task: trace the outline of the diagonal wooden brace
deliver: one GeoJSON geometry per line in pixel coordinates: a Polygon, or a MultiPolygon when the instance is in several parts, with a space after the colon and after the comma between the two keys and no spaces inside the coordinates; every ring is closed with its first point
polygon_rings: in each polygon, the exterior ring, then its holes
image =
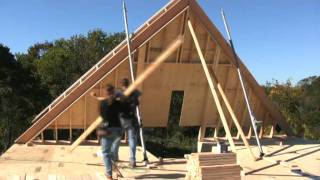
{"type": "Polygon", "coordinates": [[[197,38],[191,22],[192,21],[188,20],[188,26],[190,31],[195,45],[203,68],[213,97],[222,122],[224,128],[226,133],[227,138],[233,152],[236,152],[236,150],[233,139],[224,114],[218,95],[214,84],[214,81],[209,71],[205,60],[202,52],[197,38]]]}

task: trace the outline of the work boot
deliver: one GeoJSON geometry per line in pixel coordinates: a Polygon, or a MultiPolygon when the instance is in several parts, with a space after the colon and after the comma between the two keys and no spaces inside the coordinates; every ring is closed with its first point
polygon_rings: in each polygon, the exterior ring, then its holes
{"type": "Polygon", "coordinates": [[[112,176],[109,175],[105,173],[105,175],[107,179],[108,180],[113,180],[112,176]]]}
{"type": "Polygon", "coordinates": [[[134,161],[130,161],[129,164],[130,169],[131,168],[135,168],[136,166],[136,162],[134,161]]]}

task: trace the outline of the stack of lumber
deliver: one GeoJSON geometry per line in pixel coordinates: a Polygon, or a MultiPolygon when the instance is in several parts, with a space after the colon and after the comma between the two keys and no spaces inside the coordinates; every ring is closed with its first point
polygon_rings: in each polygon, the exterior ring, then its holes
{"type": "Polygon", "coordinates": [[[238,164],[237,166],[236,153],[228,153],[216,154],[211,152],[209,153],[193,153],[186,156],[187,162],[187,170],[186,179],[191,180],[211,180],[215,179],[232,180],[237,180],[241,179],[240,171],[241,173],[241,168],[238,164]]]}

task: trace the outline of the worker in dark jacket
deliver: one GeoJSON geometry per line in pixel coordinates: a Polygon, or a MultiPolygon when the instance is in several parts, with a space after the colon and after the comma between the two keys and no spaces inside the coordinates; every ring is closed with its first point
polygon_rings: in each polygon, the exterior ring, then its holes
{"type": "Polygon", "coordinates": [[[103,158],[106,169],[106,175],[108,179],[112,179],[112,160],[117,162],[118,158],[118,151],[122,135],[122,129],[121,124],[119,119],[119,115],[121,111],[121,103],[115,96],[115,88],[111,85],[107,85],[106,91],[107,97],[97,97],[95,93],[91,93],[90,95],[97,100],[101,101],[100,110],[101,108],[101,115],[103,119],[103,123],[100,126],[98,130],[98,134],[101,138],[101,143],[103,158]]]}
{"type": "MultiPolygon", "coordinates": [[[[136,152],[137,138],[139,130],[139,125],[137,117],[137,113],[136,109],[139,104],[139,96],[141,95],[140,91],[136,90],[129,95],[129,96],[121,98],[122,106],[122,108],[120,114],[120,120],[122,123],[122,127],[127,131],[130,150],[130,155],[129,164],[132,168],[136,166],[136,152]]],[[[121,81],[122,91],[125,91],[128,87],[130,83],[128,79],[125,78],[121,81]]]]}

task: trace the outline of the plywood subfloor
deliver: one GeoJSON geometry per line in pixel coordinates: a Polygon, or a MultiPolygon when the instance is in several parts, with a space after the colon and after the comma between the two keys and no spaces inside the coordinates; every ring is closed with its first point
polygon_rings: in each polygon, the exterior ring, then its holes
{"type": "MultiPolygon", "coordinates": [[[[67,152],[68,145],[37,145],[29,146],[15,144],[5,153],[0,158],[0,179],[104,179],[104,168],[101,157],[96,156],[101,147],[94,145],[80,146],[72,153],[67,152]]],[[[306,173],[304,177],[292,172],[289,168],[282,166],[278,163],[274,163],[265,160],[253,161],[250,156],[248,151],[241,144],[237,146],[238,151],[237,156],[238,162],[241,166],[246,174],[241,179],[320,179],[320,142],[302,140],[294,138],[290,138],[284,142],[282,146],[278,145],[278,141],[265,139],[263,141],[265,153],[270,155],[269,159],[282,161],[292,165],[297,165],[306,173]]],[[[183,179],[186,172],[185,159],[164,159],[163,165],[155,165],[159,162],[156,157],[149,153],[148,154],[151,164],[151,168],[147,168],[143,166],[141,148],[138,148],[137,155],[138,167],[134,169],[128,168],[127,164],[128,162],[129,150],[127,146],[120,146],[120,158],[121,162],[118,165],[121,173],[125,179],[183,179]]],[[[255,153],[258,154],[258,149],[252,146],[255,153]]]]}
{"type": "MultiPolygon", "coordinates": [[[[238,151],[237,156],[238,162],[241,166],[246,174],[245,179],[255,180],[258,179],[312,179],[320,179],[320,142],[312,141],[308,141],[300,139],[294,138],[289,138],[284,141],[282,146],[280,145],[278,140],[264,139],[262,140],[264,153],[266,154],[268,159],[274,161],[273,163],[267,160],[252,161],[252,159],[248,151],[244,146],[238,146],[238,151]],[[289,168],[274,162],[276,161],[280,161],[287,165],[296,165],[303,170],[305,176],[301,176],[297,174],[292,172],[289,168]]],[[[259,155],[258,147],[252,146],[254,151],[256,155],[259,155]]]]}
{"type": "MultiPolygon", "coordinates": [[[[71,153],[67,152],[68,145],[36,145],[30,146],[15,144],[0,157],[0,179],[105,179],[104,172],[105,172],[102,159],[97,152],[100,152],[100,146],[96,145],[80,146],[71,153]]],[[[143,166],[142,157],[142,151],[140,147],[137,148],[137,162],[138,167],[134,169],[128,168],[129,150],[128,146],[121,146],[119,152],[120,163],[118,163],[122,174],[125,178],[144,178],[149,179],[167,177],[184,178],[185,172],[185,159],[177,160],[173,159],[169,160],[162,165],[154,166],[159,160],[149,152],[148,155],[151,167],[150,169],[143,166]]]]}

